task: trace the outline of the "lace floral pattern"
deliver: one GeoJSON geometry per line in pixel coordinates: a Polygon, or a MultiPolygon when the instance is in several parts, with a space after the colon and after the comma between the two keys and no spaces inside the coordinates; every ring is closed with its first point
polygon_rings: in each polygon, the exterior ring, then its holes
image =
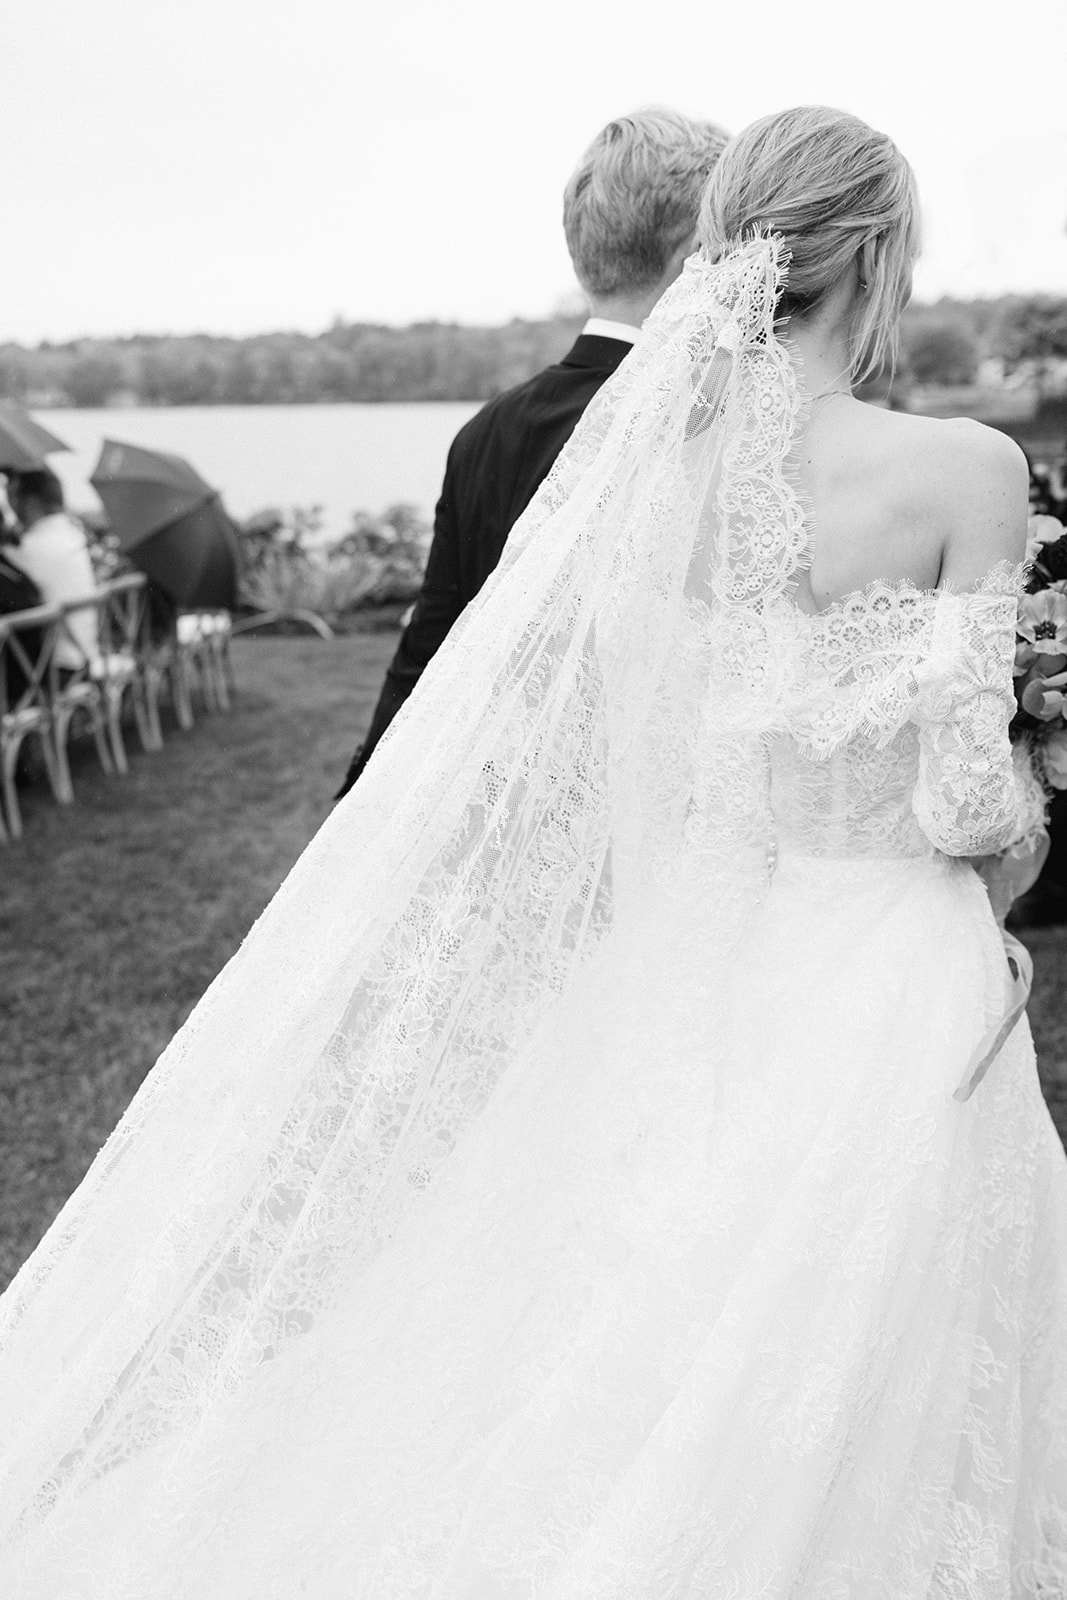
{"type": "Polygon", "coordinates": [[[780,638],[789,657],[788,688],[782,696],[782,729],[771,755],[780,835],[785,844],[821,855],[928,854],[933,848],[954,855],[984,855],[1006,846],[1033,830],[1033,793],[1022,789],[1006,731],[1013,705],[1014,623],[1023,570],[1003,562],[968,595],[877,584],[814,617],[785,605],[779,615],[780,638]]]}

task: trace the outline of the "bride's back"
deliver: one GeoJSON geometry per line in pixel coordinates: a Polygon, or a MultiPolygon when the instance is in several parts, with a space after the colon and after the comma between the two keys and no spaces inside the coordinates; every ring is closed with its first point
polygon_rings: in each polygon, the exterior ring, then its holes
{"type": "Polygon", "coordinates": [[[968,589],[1001,559],[1020,560],[1025,539],[1026,469],[1022,453],[1008,438],[969,420],[944,421],[883,410],[834,392],[815,402],[801,437],[799,471],[810,533],[810,564],[799,573],[793,598],[803,612],[818,613],[877,584],[927,589],[968,589]]]}
{"type": "Polygon", "coordinates": [[[941,717],[963,682],[976,686],[1008,677],[1013,652],[1016,569],[1025,533],[1025,464],[1012,442],[971,421],[946,422],[885,412],[836,393],[815,406],[800,436],[798,470],[807,508],[810,560],[798,570],[781,626],[784,733],[771,748],[772,802],[779,843],[810,857],[923,857],[937,850],[962,853],[985,844],[979,796],[968,793],[946,803],[954,772],[1002,728],[1009,708],[997,691],[965,703],[956,732],[947,723],[930,728],[921,686],[933,675],[949,693],[941,717]]]}
{"type": "Polygon", "coordinates": [[[780,335],[795,354],[799,392],[810,408],[800,435],[798,477],[807,504],[811,561],[794,588],[798,607],[814,613],[876,583],[907,583],[921,590],[970,588],[1001,559],[1019,560],[1025,543],[1026,467],[1020,450],[1005,437],[972,421],[936,421],[857,403],[850,392],[859,380],[893,364],[919,242],[918,199],[912,170],[889,138],[847,112],[807,105],[762,118],[729,143],[712,176],[701,206],[700,235],[715,259],[753,235],[774,233],[785,245],[786,270],[778,307],[780,335]]]}

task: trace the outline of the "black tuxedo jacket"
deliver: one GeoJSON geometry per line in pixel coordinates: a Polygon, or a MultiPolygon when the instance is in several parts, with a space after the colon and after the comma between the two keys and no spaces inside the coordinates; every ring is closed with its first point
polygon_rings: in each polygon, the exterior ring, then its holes
{"type": "Polygon", "coordinates": [[[473,599],[498,563],[509,532],[543,481],[593,395],[617,368],[632,346],[623,341],[594,335],[581,335],[566,356],[528,381],[489,402],[458,433],[450,449],[423,586],[388,672],[364,743],[357,750],[337,798],[345,794],[359,776],[376,745],[465,606],[473,599]]]}

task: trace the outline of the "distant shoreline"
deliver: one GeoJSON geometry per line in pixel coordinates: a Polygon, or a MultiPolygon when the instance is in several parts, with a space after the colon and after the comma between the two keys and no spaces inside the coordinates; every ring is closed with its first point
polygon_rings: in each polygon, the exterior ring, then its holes
{"type": "MultiPolygon", "coordinates": [[[[45,342],[30,350],[14,342],[0,343],[0,396],[38,409],[219,406],[482,402],[518,384],[564,355],[584,323],[582,313],[569,307],[558,315],[491,326],[428,322],[403,327],[339,321],[318,335],[276,331],[239,339],[202,334],[45,342]]],[[[1017,382],[1067,385],[1067,297],[1032,295],[981,301],[946,300],[908,306],[903,317],[897,387],[974,386],[983,389],[1017,382]]]]}

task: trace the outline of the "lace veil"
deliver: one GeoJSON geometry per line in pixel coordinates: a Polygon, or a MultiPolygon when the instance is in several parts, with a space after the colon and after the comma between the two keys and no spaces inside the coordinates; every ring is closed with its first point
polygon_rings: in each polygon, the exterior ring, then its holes
{"type": "Polygon", "coordinates": [[[799,410],[794,372],[773,328],[784,265],[780,240],[761,237],[714,264],[698,254],[656,308],[631,356],[597,398],[510,539],[499,570],[450,636],[357,786],[325,824],[242,946],[164,1054],[87,1176],[0,1305],[0,1533],[174,1430],[191,1424],[285,1342],[307,1330],[388,1239],[508,1073],[576,969],[654,895],[701,895],[711,941],[726,941],[767,883],[766,737],[777,712],[765,606],[790,583],[805,553],[802,516],[784,470],[799,410]]]}

